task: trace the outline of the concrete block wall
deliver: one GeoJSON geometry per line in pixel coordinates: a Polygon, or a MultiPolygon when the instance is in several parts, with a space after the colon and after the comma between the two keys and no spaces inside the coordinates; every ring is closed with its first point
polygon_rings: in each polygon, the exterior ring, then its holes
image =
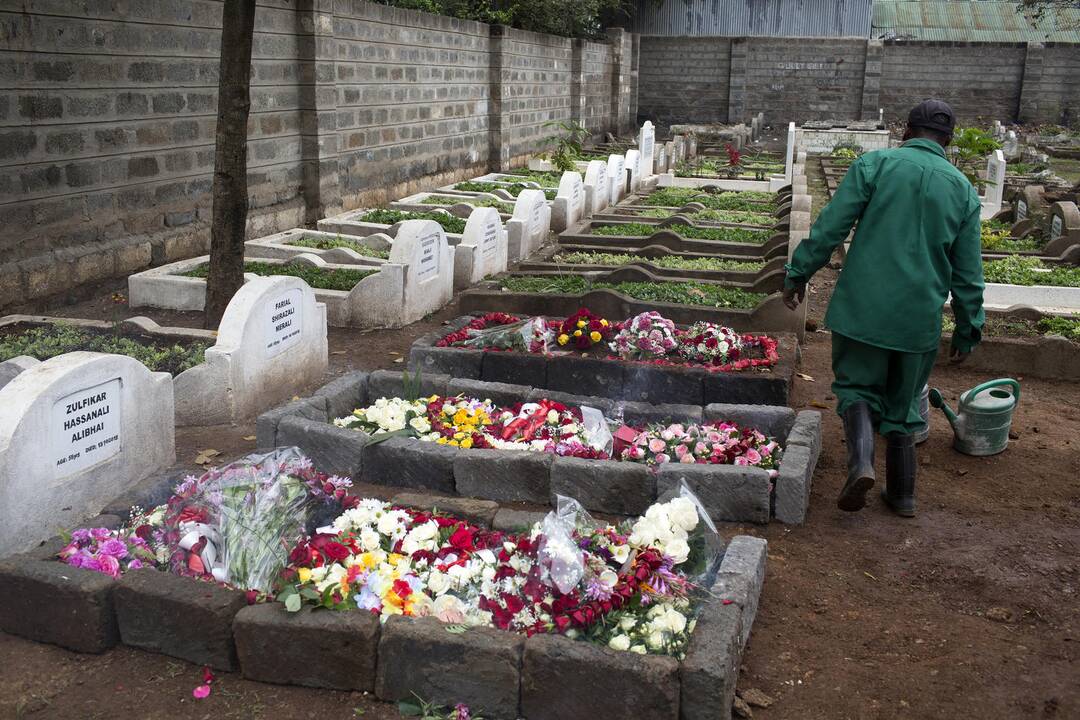
{"type": "Polygon", "coordinates": [[[888,120],[902,120],[911,106],[927,97],[938,96],[952,103],[961,122],[1000,121],[1051,122],[1076,127],[1080,122],[1080,44],[1052,43],[978,43],[851,39],[640,36],[639,120],[652,119],[666,126],[676,122],[747,122],[760,111],[774,124],[821,119],[876,119],[882,107],[888,120]]]}
{"type": "MultiPolygon", "coordinates": [[[[590,129],[632,131],[636,91],[631,70],[633,37],[620,31],[615,41],[585,44],[583,81],[571,79],[575,41],[353,0],[257,0],[249,152],[251,210],[248,233],[252,238],[309,223],[334,212],[368,205],[523,162],[552,131],[541,127],[546,120],[571,118],[572,107],[588,110],[590,129]]],[[[209,238],[221,9],[221,0],[155,0],[151,2],[64,2],[60,0],[0,0],[0,32],[7,52],[0,54],[0,222],[7,231],[0,239],[0,308],[33,308],[70,296],[72,289],[205,252],[209,238]]]]}
{"type": "Polygon", "coordinates": [[[639,115],[654,122],[669,125],[691,121],[722,123],[728,120],[729,85],[731,56],[731,38],[703,38],[692,47],[693,63],[687,60],[686,38],[664,37],[642,37],[639,65],[639,115]]]}

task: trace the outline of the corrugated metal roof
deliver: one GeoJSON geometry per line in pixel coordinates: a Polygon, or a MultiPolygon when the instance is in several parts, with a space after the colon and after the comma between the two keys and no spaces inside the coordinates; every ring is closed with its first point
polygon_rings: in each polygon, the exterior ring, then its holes
{"type": "Polygon", "coordinates": [[[1015,0],[874,0],[871,37],[941,41],[1020,42],[1034,41],[1080,42],[1080,10],[1072,9],[1059,10],[1057,15],[1051,13],[1036,26],[1022,13],[1018,12],[1015,0]]]}
{"type": "Polygon", "coordinates": [[[662,0],[638,0],[630,30],[645,35],[676,36],[855,37],[864,38],[869,36],[871,16],[871,0],[662,0]]]}

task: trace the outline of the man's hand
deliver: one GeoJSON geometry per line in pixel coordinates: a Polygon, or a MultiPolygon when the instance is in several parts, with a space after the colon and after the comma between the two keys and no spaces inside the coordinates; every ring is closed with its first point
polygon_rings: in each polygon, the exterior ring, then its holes
{"type": "Polygon", "coordinates": [[[791,287],[785,287],[783,291],[783,302],[792,311],[796,310],[803,301],[805,297],[806,287],[806,283],[799,283],[791,287]]]}
{"type": "Polygon", "coordinates": [[[950,350],[950,364],[959,364],[964,362],[968,358],[970,351],[965,352],[953,345],[950,350]]]}

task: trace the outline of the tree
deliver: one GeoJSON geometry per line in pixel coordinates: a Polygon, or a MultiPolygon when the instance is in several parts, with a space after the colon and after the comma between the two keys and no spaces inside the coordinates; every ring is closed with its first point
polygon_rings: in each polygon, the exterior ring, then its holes
{"type": "Polygon", "coordinates": [[[248,205],[247,170],[247,130],[250,107],[250,73],[256,0],[225,0],[223,7],[216,134],[210,259],[205,302],[205,323],[208,328],[216,327],[232,297],[243,284],[244,248],[248,205]]]}
{"type": "Polygon", "coordinates": [[[1062,31],[1080,29],[1080,0],[1020,0],[1017,4],[1017,10],[1026,17],[1036,28],[1062,31]]]}

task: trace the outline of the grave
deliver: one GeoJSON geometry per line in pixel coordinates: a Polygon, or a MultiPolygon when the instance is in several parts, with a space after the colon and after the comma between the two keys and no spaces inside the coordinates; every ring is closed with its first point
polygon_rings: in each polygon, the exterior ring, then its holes
{"type": "MultiPolygon", "coordinates": [[[[376,269],[385,263],[394,238],[386,232],[361,232],[353,228],[345,228],[354,232],[310,230],[295,228],[245,242],[245,257],[287,260],[303,255],[313,255],[322,258],[326,263],[365,266],[376,269]],[[301,241],[325,241],[329,244],[343,239],[353,240],[361,249],[346,246],[338,247],[320,248],[297,244],[301,241]]],[[[388,226],[372,226],[368,229],[377,227],[384,231],[388,226]]]]}
{"type": "Polygon", "coordinates": [[[23,551],[52,536],[59,530],[99,512],[107,503],[151,474],[175,462],[172,378],[166,373],[153,373],[133,358],[98,353],[76,352],[58,356],[22,372],[0,391],[0,482],[0,555],[23,551]]]}
{"type": "Polygon", "coordinates": [[[551,210],[542,191],[532,189],[522,191],[518,196],[513,215],[506,223],[508,242],[507,258],[509,263],[518,262],[539,249],[547,239],[551,223],[551,210]]]}
{"type": "MultiPolygon", "coordinates": [[[[453,293],[455,248],[448,245],[442,228],[431,220],[408,220],[400,223],[387,261],[376,268],[359,268],[355,265],[331,264],[311,253],[302,253],[289,260],[259,260],[268,265],[285,265],[295,263],[328,271],[346,271],[369,270],[369,274],[362,278],[350,290],[314,289],[316,298],[326,304],[328,324],[337,327],[354,327],[366,329],[398,327],[414,322],[437,310],[451,300],[453,293]]],[[[208,255],[165,265],[131,275],[128,281],[130,306],[180,310],[201,311],[204,307],[206,284],[205,279],[184,275],[209,262],[208,255]]],[[[246,272],[245,282],[258,276],[246,272]]]]}
{"type": "Polygon", "coordinates": [[[1009,130],[1006,134],[1001,149],[1006,160],[1011,161],[1016,161],[1020,159],[1021,155],[1021,147],[1015,131],[1009,130]]]}
{"type": "Polygon", "coordinates": [[[586,200],[584,184],[580,173],[573,171],[568,171],[563,173],[559,183],[558,192],[555,199],[551,204],[551,231],[560,232],[577,223],[586,215],[586,200]]]}
{"type": "Polygon", "coordinates": [[[610,193],[607,174],[607,163],[599,160],[594,160],[589,162],[585,172],[584,186],[585,190],[585,206],[588,210],[585,216],[591,216],[604,210],[610,203],[610,193]]]}
{"type": "Polygon", "coordinates": [[[647,120],[642,125],[638,137],[638,147],[640,151],[641,161],[640,173],[643,180],[651,177],[654,173],[655,147],[655,129],[652,122],[647,120]]]}
{"type": "Polygon", "coordinates": [[[627,181],[625,161],[625,156],[612,154],[607,161],[607,179],[609,187],[609,204],[614,205],[618,204],[627,194],[627,181]]]}
{"type": "Polygon", "coordinates": [[[429,212],[439,207],[458,217],[467,219],[475,208],[495,203],[504,220],[509,219],[513,209],[513,201],[509,201],[490,193],[465,193],[457,191],[452,193],[436,192],[419,192],[388,203],[388,208],[397,210],[417,212],[429,212]]]}
{"type": "Polygon", "coordinates": [[[627,173],[629,177],[629,192],[632,194],[638,192],[641,181],[641,168],[640,170],[641,155],[639,151],[635,149],[630,149],[625,154],[625,160],[627,173]]]}
{"type": "Polygon", "coordinates": [[[981,206],[980,218],[985,220],[991,218],[1001,210],[1005,184],[1006,164],[1005,157],[1000,149],[994,151],[988,158],[986,173],[987,182],[982,199],[981,206]]]}
{"type": "MultiPolygon", "coordinates": [[[[1048,223],[1048,241],[1042,253],[1046,255],[1061,255],[1075,246],[1080,245],[1080,211],[1075,203],[1066,201],[1059,201],[1051,205],[1048,223]]],[[[1073,263],[1077,263],[1074,258],[1073,263]]]]}

